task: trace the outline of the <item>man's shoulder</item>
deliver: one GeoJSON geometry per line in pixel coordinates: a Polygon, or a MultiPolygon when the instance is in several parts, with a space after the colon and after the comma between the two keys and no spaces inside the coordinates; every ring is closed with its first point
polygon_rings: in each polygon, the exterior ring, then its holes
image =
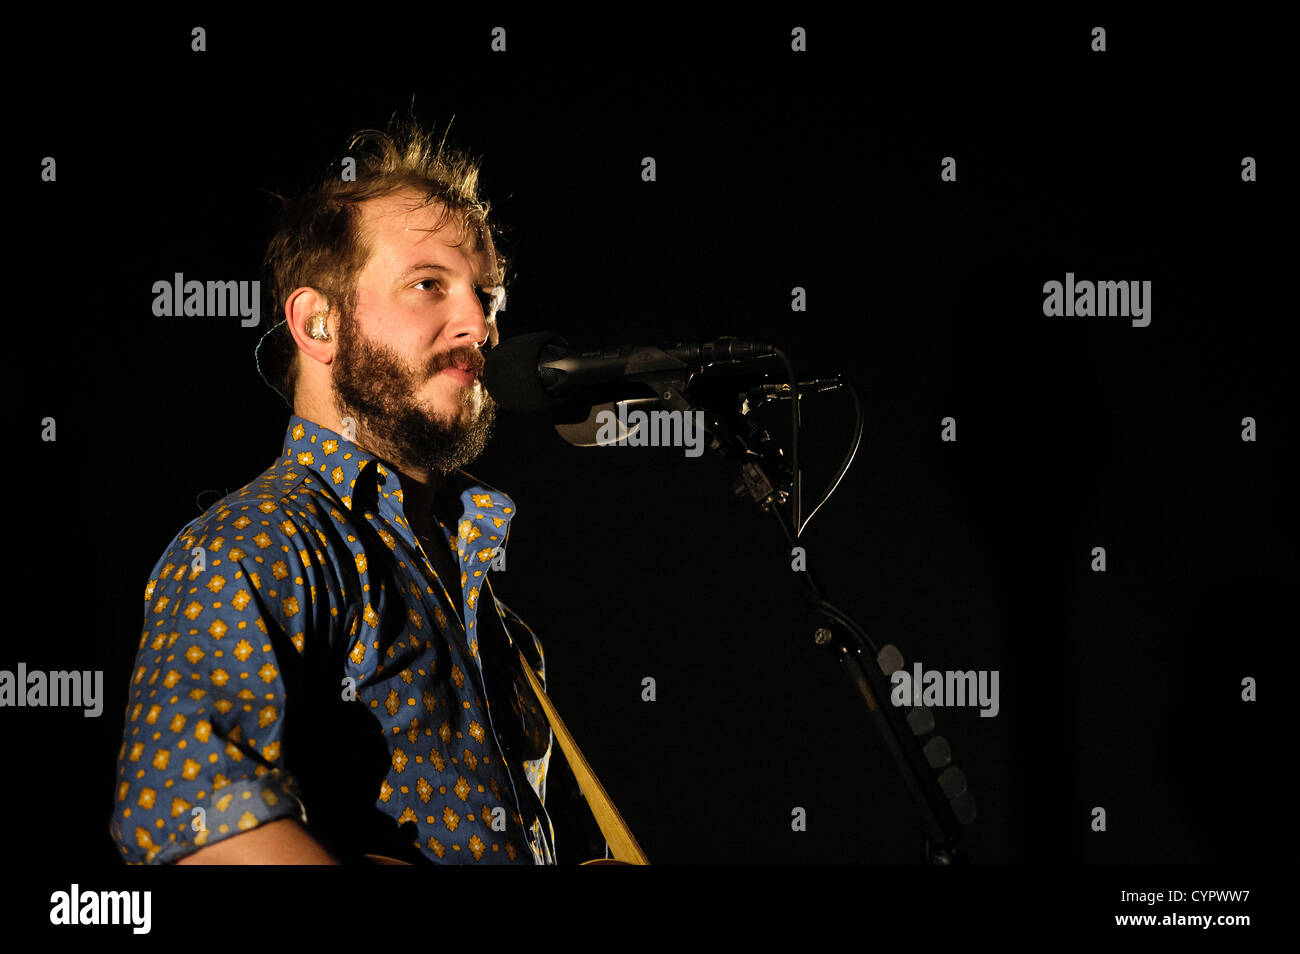
{"type": "Polygon", "coordinates": [[[149,633],[174,627],[177,634],[186,624],[172,621],[179,612],[188,618],[190,633],[207,633],[218,640],[233,627],[251,624],[266,634],[273,623],[285,632],[299,652],[303,651],[306,629],[322,622],[318,610],[332,599],[331,574],[321,569],[330,562],[331,538],[325,527],[348,509],[303,467],[292,467],[282,458],[252,481],[216,502],[177,533],[154,565],[144,591],[146,622],[142,646],[149,633]]]}
{"type": "Polygon", "coordinates": [[[326,490],[319,478],[286,458],[278,457],[275,463],[242,487],[226,495],[190,521],[172,538],[155,568],[154,577],[166,572],[165,565],[198,556],[199,551],[238,560],[244,555],[270,550],[277,552],[288,546],[295,551],[308,546],[304,535],[319,536],[327,522],[343,519],[339,502],[326,490]]]}

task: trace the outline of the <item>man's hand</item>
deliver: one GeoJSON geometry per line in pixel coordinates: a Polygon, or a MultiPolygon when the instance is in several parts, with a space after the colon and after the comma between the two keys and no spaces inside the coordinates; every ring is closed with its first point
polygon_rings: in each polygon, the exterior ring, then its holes
{"type": "Polygon", "coordinates": [[[180,859],[176,864],[219,864],[223,865],[274,864],[291,865],[295,864],[334,865],[341,864],[294,819],[282,818],[204,847],[180,859]]]}

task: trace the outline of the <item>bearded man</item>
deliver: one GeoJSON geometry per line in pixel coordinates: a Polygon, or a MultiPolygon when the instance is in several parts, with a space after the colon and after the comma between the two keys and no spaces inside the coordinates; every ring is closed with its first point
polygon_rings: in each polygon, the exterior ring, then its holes
{"type": "Polygon", "coordinates": [[[485,351],[496,345],[505,274],[478,190],[478,167],[411,124],[394,133],[361,132],[350,147],[363,153],[353,176],[329,178],[310,194],[284,202],[282,224],[267,248],[267,283],[284,318],[259,344],[259,369],[292,406],[282,451],[270,469],[181,529],[151,573],[119,760],[112,833],[127,863],[338,863],[378,854],[414,863],[555,864],[555,834],[545,803],[552,733],[520,666],[519,650],[544,681],[542,646],[533,634],[492,592],[487,575],[501,563],[515,506],[509,496],[461,469],[484,451],[496,408],[480,381],[485,351]]]}

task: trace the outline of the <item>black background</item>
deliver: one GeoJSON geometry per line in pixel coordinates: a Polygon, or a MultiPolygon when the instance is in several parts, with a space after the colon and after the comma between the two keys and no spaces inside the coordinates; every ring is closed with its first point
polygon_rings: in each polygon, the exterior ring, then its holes
{"type": "MultiPolygon", "coordinates": [[[[6,839],[16,857],[111,869],[120,863],[107,834],[126,694],[150,568],[180,526],[273,462],[289,411],[256,375],[251,352],[262,331],[230,318],[154,318],[151,285],[161,279],[258,279],[276,193],[297,191],[343,154],[349,134],[410,110],[476,156],[512,270],[502,335],[554,328],[576,343],[652,342],[729,334],[778,342],[802,369],[844,373],[861,393],[866,427],[855,466],[805,533],[811,562],[833,597],[875,637],[931,668],[1000,670],[1001,712],[936,711],[980,808],[967,842],[976,865],[1257,863],[1274,853],[1280,647],[1288,640],[1295,547],[1285,537],[1281,453],[1293,436],[1281,399],[1294,317],[1281,250],[1284,116],[1275,26],[1144,22],[1113,15],[852,21],[793,13],[725,20],[637,11],[599,21],[394,10],[313,26],[188,13],[74,31],[49,21],[12,38],[41,52],[48,82],[11,87],[19,190],[28,210],[15,289],[25,313],[7,329],[16,429],[6,507],[19,540],[4,668],[105,670],[105,711],[6,709],[6,839]],[[1152,281],[1152,322],[1042,316],[1043,282],[1077,279],[1152,281]],[[1240,701],[1242,677],[1260,680],[1260,703],[1240,701]],[[1108,27],[1108,52],[1089,50],[1092,26],[1108,27]],[[794,25],[808,28],[808,53],[789,51],[794,25]],[[190,51],[191,26],[207,27],[207,53],[190,51]],[[45,155],[57,157],[56,184],[34,172],[45,155]],[[1241,182],[1242,157],[1258,160],[1260,182],[1241,182]],[[489,50],[495,25],[508,28],[508,53],[489,50]],[[942,157],[957,158],[958,182],[939,181],[942,157]],[[807,288],[808,311],[790,311],[791,287],[807,288]],[[1089,570],[1093,546],[1106,547],[1108,571],[1089,570]],[[641,181],[641,157],[656,158],[658,181],[641,181]],[[1259,422],[1255,444],[1239,439],[1244,416],[1259,422]],[[1107,832],[1090,830],[1092,807],[1107,809],[1107,832]],[[945,416],[957,419],[957,443],[939,440],[945,416]],[[43,417],[57,419],[57,442],[39,439],[43,417]]],[[[775,526],[732,491],[722,463],[668,449],[579,449],[563,443],[543,417],[503,413],[489,452],[467,469],[508,492],[519,505],[499,593],[544,639],[553,699],[654,864],[915,864],[922,858],[915,810],[849,683],[818,650],[775,526]],[[658,701],[641,702],[642,677],[656,678],[658,701]],[[807,809],[807,832],[791,831],[792,807],[807,809]]],[[[853,420],[845,397],[806,398],[801,449],[814,499],[843,455],[853,420]]],[[[784,443],[789,419],[783,408],[761,412],[784,443]]]]}

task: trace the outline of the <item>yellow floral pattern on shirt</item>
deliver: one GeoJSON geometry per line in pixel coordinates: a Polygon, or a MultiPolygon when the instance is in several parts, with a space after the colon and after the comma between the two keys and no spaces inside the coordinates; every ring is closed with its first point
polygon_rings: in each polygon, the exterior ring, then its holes
{"type": "Polygon", "coordinates": [[[469,863],[552,863],[554,834],[544,808],[551,733],[510,657],[515,639],[543,679],[541,645],[525,625],[485,588],[492,562],[481,555],[504,547],[514,505],[508,496],[459,472],[462,517],[445,536],[462,569],[463,602],[458,606],[420,550],[406,521],[398,478],[389,467],[336,433],[294,415],[279,460],[260,477],[217,503],[175,537],[145,586],[145,617],[126,708],[111,833],[128,863],[167,863],[214,842],[283,817],[311,827],[311,805],[304,803],[286,718],[310,710],[290,691],[332,645],[341,644],[340,696],[370,713],[392,756],[385,775],[376,778],[372,805],[357,805],[357,812],[381,811],[429,861],[469,863]],[[487,669],[477,625],[483,606],[502,615],[487,669]],[[503,751],[502,731],[515,740],[513,761],[503,751]],[[485,707],[485,685],[505,694],[485,707]]]}

